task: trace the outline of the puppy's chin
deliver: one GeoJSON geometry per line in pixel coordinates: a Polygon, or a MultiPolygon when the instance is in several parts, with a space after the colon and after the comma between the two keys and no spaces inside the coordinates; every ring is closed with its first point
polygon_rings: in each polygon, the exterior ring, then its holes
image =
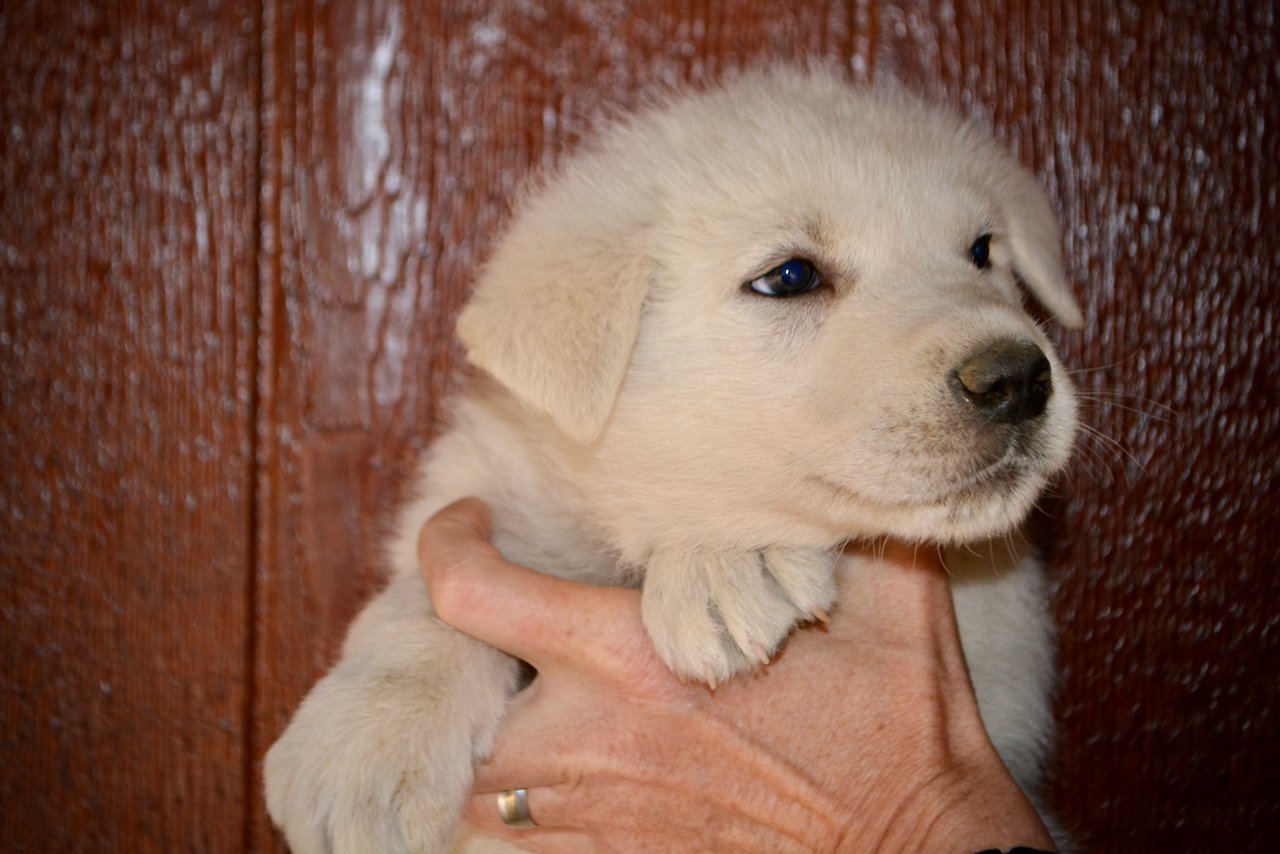
{"type": "Polygon", "coordinates": [[[913,542],[926,542],[944,545],[958,545],[1008,534],[1020,525],[1031,511],[1047,483],[1051,473],[1027,470],[1012,466],[1006,469],[994,470],[981,480],[939,492],[922,501],[878,501],[875,495],[836,487],[843,494],[845,522],[851,532],[873,536],[887,535],[913,542]]]}
{"type": "Polygon", "coordinates": [[[930,539],[945,544],[956,544],[1008,534],[1023,522],[1034,507],[1047,482],[1046,475],[1023,475],[1013,482],[1000,485],[995,482],[961,490],[941,503],[946,520],[930,539]]]}
{"type": "Polygon", "coordinates": [[[817,478],[832,490],[830,506],[839,507],[850,530],[946,545],[959,545],[1009,534],[1023,523],[1050,482],[1066,465],[1075,434],[1073,411],[1054,420],[1054,428],[1006,437],[1002,443],[984,442],[981,434],[962,446],[957,443],[912,454],[903,452],[874,465],[829,470],[817,478]]]}

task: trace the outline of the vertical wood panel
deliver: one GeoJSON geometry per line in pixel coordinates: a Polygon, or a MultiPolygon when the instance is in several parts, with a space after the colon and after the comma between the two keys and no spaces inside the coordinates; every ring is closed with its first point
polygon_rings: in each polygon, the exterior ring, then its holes
{"type": "Polygon", "coordinates": [[[1280,253],[1276,187],[1280,185],[1278,25],[1274,3],[1183,2],[1112,11],[1100,3],[1076,33],[1091,62],[1078,84],[1092,108],[1073,117],[1077,162],[1092,165],[1063,175],[1078,206],[1074,255],[1087,262],[1097,321],[1077,364],[1110,368],[1088,375],[1087,385],[1102,395],[1121,390],[1127,397],[1100,399],[1095,411],[1100,428],[1120,440],[1126,451],[1105,474],[1086,478],[1064,507],[1070,530],[1060,540],[1060,622],[1081,631],[1066,636],[1065,737],[1062,795],[1113,850],[1264,850],[1273,843],[1280,820],[1277,713],[1280,708],[1280,576],[1275,572],[1280,543],[1275,492],[1280,466],[1280,338],[1280,253]],[[1136,405],[1159,416],[1148,420],[1123,407],[1136,405]]]}
{"type": "Polygon", "coordinates": [[[256,106],[254,14],[196,4],[6,3],[0,17],[2,113],[0,195],[0,455],[0,594],[4,680],[0,687],[0,823],[5,851],[231,851],[244,844],[246,604],[251,489],[248,417],[252,373],[256,106]]]}

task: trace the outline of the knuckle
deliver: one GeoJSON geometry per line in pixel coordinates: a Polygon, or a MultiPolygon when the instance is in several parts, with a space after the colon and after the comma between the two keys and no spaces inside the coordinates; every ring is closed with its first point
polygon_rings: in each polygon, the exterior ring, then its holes
{"type": "Polygon", "coordinates": [[[482,595],[481,587],[474,571],[473,561],[467,558],[457,560],[432,567],[426,575],[426,583],[429,597],[436,615],[448,623],[453,622],[455,617],[471,612],[482,595]]]}

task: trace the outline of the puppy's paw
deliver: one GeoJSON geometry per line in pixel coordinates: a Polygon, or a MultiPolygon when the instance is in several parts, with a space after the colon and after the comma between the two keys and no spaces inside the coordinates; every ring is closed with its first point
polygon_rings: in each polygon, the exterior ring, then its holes
{"type": "Polygon", "coordinates": [[[706,681],[712,687],[751,665],[766,663],[796,623],[814,618],[823,619],[835,598],[834,563],[836,553],[803,548],[771,548],[760,551],[687,552],[675,550],[655,553],[647,566],[642,603],[643,619],[660,656],[678,676],[706,681]]]}
{"type": "Polygon", "coordinates": [[[336,852],[448,852],[471,777],[470,735],[465,721],[450,720],[448,715],[432,715],[429,742],[421,710],[432,702],[373,680],[344,680],[341,670],[320,681],[265,759],[266,804],[273,819],[284,831],[294,854],[325,854],[336,852]]]}
{"type": "Polygon", "coordinates": [[[473,762],[488,753],[517,675],[515,661],[468,638],[444,636],[452,631],[438,625],[432,644],[421,643],[424,638],[400,638],[400,648],[383,650],[383,655],[351,654],[315,686],[266,757],[264,771],[268,812],[284,832],[294,854],[408,854],[440,854],[452,850],[462,809],[473,779],[473,762]]]}

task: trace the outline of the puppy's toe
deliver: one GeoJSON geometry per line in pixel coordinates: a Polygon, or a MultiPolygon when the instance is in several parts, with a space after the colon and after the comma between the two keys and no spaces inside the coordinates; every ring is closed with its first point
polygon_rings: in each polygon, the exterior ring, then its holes
{"type": "Polygon", "coordinates": [[[647,568],[642,601],[642,617],[659,655],[671,670],[683,679],[694,679],[715,686],[751,664],[728,633],[712,595],[712,575],[704,564],[705,554],[696,556],[683,552],[673,551],[653,555],[647,568]]]}
{"type": "Polygon", "coordinates": [[[766,570],[776,581],[791,603],[804,615],[804,619],[825,619],[837,595],[835,576],[833,571],[838,552],[834,551],[795,547],[773,547],[763,550],[762,556],[766,570]]]}
{"type": "Polygon", "coordinates": [[[715,684],[754,664],[765,664],[797,622],[825,615],[834,598],[835,588],[831,570],[835,558],[830,553],[807,549],[774,548],[762,551],[662,552],[650,559],[644,588],[643,613],[645,623],[663,660],[679,675],[715,684]]]}
{"type": "Polygon", "coordinates": [[[745,658],[760,664],[766,663],[787,635],[794,624],[806,616],[791,600],[772,572],[767,567],[762,552],[722,552],[711,555],[706,564],[712,604],[733,643],[745,658]]]}

